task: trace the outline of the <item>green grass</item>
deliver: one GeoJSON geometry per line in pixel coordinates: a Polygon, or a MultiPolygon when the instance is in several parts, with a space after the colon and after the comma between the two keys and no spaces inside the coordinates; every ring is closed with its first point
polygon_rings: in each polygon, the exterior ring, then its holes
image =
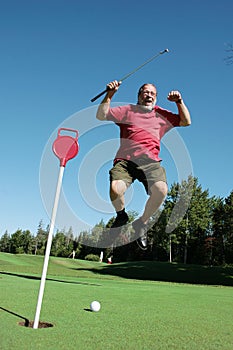
{"type": "Polygon", "coordinates": [[[156,349],[210,349],[229,350],[233,348],[233,334],[232,330],[233,318],[233,307],[232,268],[204,268],[196,266],[186,266],[175,264],[148,262],[124,263],[111,265],[70,259],[50,258],[48,273],[40,320],[54,324],[52,328],[40,329],[35,330],[31,328],[19,326],[18,322],[23,320],[9,312],[17,313],[23,318],[34,319],[43,262],[43,257],[24,255],[13,255],[0,253],[1,274],[0,279],[1,286],[0,293],[1,301],[0,306],[8,311],[0,310],[1,325],[0,330],[0,348],[4,350],[16,348],[20,350],[35,349],[102,349],[114,350],[123,349],[145,350],[156,349]],[[89,312],[89,303],[94,300],[101,301],[101,310],[97,313],[89,312]]]}

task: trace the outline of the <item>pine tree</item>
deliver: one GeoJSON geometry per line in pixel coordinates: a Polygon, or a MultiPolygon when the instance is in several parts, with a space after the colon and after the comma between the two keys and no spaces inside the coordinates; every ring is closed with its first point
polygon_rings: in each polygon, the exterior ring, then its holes
{"type": "Polygon", "coordinates": [[[231,264],[229,263],[233,263],[233,190],[225,200],[224,211],[224,229],[225,235],[224,239],[225,243],[225,255],[226,263],[231,264]]]}
{"type": "Polygon", "coordinates": [[[203,263],[205,259],[205,240],[209,233],[211,225],[211,221],[214,198],[209,198],[209,191],[201,189],[203,188],[198,183],[198,179],[190,176],[187,181],[183,180],[181,184],[175,183],[172,185],[164,204],[164,212],[162,216],[166,215],[167,219],[166,233],[169,233],[169,236],[164,234],[164,238],[167,244],[170,239],[170,253],[173,261],[195,263],[203,263]]]}
{"type": "Polygon", "coordinates": [[[0,251],[3,252],[10,253],[10,234],[9,236],[8,231],[5,231],[5,232],[1,238],[0,241],[0,251]]]}

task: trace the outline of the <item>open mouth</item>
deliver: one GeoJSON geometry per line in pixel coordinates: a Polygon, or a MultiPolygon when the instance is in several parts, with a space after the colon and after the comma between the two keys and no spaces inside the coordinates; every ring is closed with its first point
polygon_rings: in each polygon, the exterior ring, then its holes
{"type": "Polygon", "coordinates": [[[153,102],[152,98],[146,98],[145,101],[147,103],[152,103],[153,102]]]}

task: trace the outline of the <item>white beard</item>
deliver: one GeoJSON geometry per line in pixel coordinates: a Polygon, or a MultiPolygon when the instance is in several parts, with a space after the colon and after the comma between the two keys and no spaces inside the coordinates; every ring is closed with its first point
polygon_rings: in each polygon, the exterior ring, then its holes
{"type": "Polygon", "coordinates": [[[144,109],[142,110],[149,112],[147,111],[152,111],[154,107],[153,105],[149,106],[141,105],[139,103],[140,108],[144,109]]]}
{"type": "Polygon", "coordinates": [[[143,104],[141,104],[141,100],[140,96],[137,103],[142,109],[142,110],[146,111],[144,112],[152,111],[156,103],[156,101],[153,101],[155,102],[151,105],[147,106],[143,104]]]}

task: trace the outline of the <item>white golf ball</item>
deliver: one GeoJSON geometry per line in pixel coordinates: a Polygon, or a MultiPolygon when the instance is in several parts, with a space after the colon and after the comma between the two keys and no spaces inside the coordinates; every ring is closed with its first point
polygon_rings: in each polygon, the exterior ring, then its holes
{"type": "Polygon", "coordinates": [[[90,305],[90,307],[91,311],[98,312],[100,310],[101,306],[99,302],[97,301],[92,301],[90,305]]]}

